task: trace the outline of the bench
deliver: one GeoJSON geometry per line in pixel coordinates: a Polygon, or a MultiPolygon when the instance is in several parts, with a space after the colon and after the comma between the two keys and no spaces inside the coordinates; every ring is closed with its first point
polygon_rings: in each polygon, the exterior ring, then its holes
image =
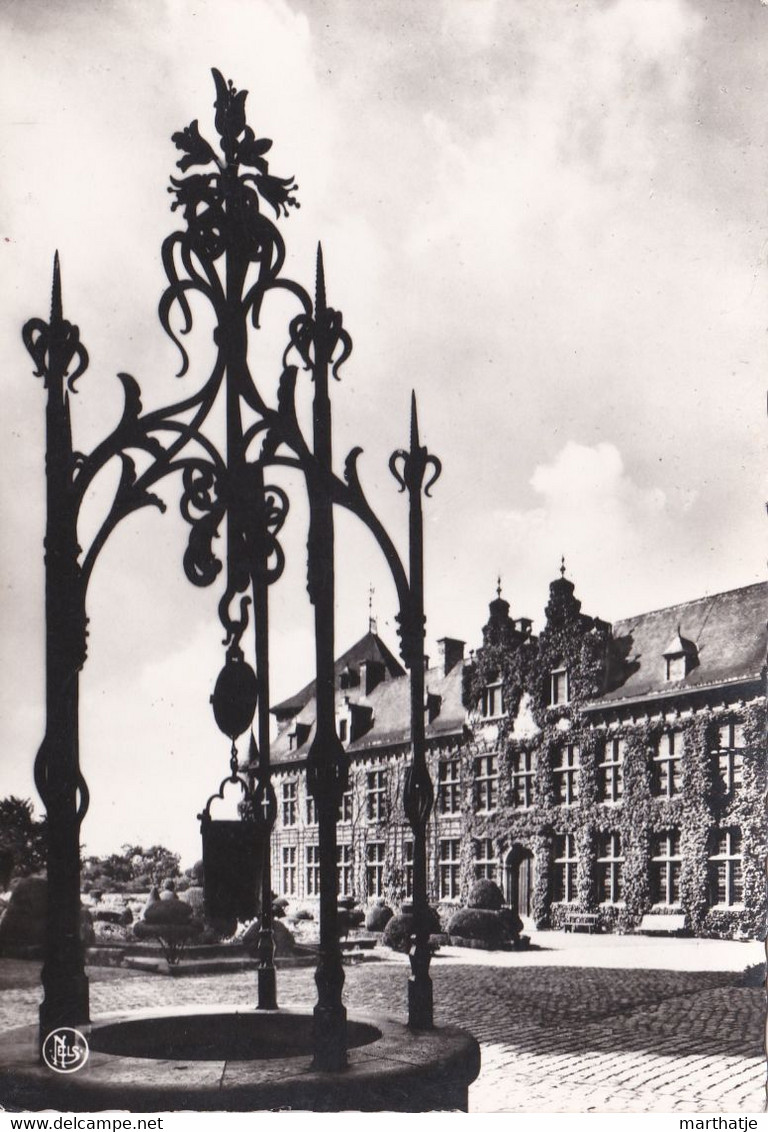
{"type": "Polygon", "coordinates": [[[569,911],[565,913],[564,928],[565,931],[573,931],[579,929],[584,929],[588,930],[590,934],[595,931],[599,931],[601,926],[599,915],[600,914],[574,911],[569,911]]]}
{"type": "Polygon", "coordinates": [[[641,934],[680,934],[685,932],[685,916],[681,914],[655,914],[651,913],[643,916],[637,931],[641,934]]]}

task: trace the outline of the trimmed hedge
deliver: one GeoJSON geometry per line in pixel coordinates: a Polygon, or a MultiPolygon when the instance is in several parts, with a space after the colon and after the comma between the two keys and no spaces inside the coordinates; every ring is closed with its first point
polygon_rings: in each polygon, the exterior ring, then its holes
{"type": "Polygon", "coordinates": [[[503,893],[500,888],[493,880],[482,879],[475,882],[470,889],[467,901],[467,908],[482,909],[497,911],[502,908],[504,901],[503,893]]]}
{"type": "Polygon", "coordinates": [[[502,947],[510,938],[505,929],[506,925],[498,912],[484,909],[472,908],[464,908],[457,911],[451,918],[447,926],[447,935],[481,941],[490,949],[502,947]]]}
{"type": "MultiPolygon", "coordinates": [[[[383,945],[402,953],[407,953],[410,949],[411,938],[414,932],[413,915],[409,913],[400,913],[391,918],[384,929],[381,941],[383,945]]],[[[430,934],[438,934],[442,931],[438,914],[431,907],[429,910],[430,934]]]]}
{"type": "Polygon", "coordinates": [[[365,927],[367,931],[374,932],[383,932],[387,925],[394,915],[393,909],[384,903],[380,905],[375,905],[369,909],[365,917],[365,927]]]}

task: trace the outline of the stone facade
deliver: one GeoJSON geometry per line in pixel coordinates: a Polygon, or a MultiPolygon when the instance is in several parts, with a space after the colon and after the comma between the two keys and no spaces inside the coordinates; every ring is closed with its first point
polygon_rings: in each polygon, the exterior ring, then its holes
{"type": "MultiPolygon", "coordinates": [[[[509,617],[509,604],[497,592],[477,651],[465,658],[463,642],[443,638],[437,664],[427,668],[425,706],[428,760],[436,794],[428,841],[430,900],[437,905],[461,902],[475,878],[490,877],[500,884],[507,900],[539,927],[561,927],[578,912],[596,915],[605,929],[630,930],[672,914],[671,924],[705,936],[763,935],[765,927],[765,683],[767,584],[757,584],[610,624],[582,613],[571,582],[562,575],[551,584],[543,631],[534,637],[531,619],[509,617]]],[[[407,673],[372,630],[336,662],[338,733],[349,756],[350,786],[339,815],[339,892],[365,902],[382,897],[395,904],[410,896],[412,837],[402,809],[402,787],[408,759],[409,691],[407,673]]],[[[314,732],[314,688],[312,684],[274,709],[279,729],[272,753],[278,814],[273,844],[273,888],[291,899],[310,901],[318,896],[319,868],[317,816],[306,789],[305,760],[314,732]]]]}

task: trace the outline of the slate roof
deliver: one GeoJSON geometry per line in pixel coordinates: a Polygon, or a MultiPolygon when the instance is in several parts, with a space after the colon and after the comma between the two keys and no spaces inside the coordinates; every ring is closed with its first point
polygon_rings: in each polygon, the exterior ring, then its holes
{"type": "MultiPolygon", "coordinates": [[[[401,746],[410,742],[410,681],[401,668],[400,673],[381,682],[367,696],[359,694],[350,697],[351,703],[371,710],[372,726],[356,740],[343,745],[350,755],[366,751],[401,746]]],[[[425,691],[432,699],[433,712],[425,712],[425,733],[428,742],[462,735],[466,717],[462,701],[462,663],[458,661],[446,676],[439,667],[429,668],[425,674],[425,691]]],[[[316,703],[312,684],[312,695],[286,727],[282,727],[271,745],[271,762],[276,765],[304,760],[309,750],[315,733],[316,703]],[[294,731],[296,724],[309,726],[303,743],[297,747],[291,744],[290,733],[294,731]]],[[[344,710],[345,692],[336,690],[337,711],[344,710]]]]}
{"type": "MultiPolygon", "coordinates": [[[[612,658],[608,690],[585,708],[589,711],[678,695],[693,691],[758,681],[763,677],[768,646],[768,581],[646,613],[613,623],[612,658]],[[672,653],[695,648],[695,664],[683,679],[667,681],[665,656],[673,643],[672,653]]],[[[340,719],[349,711],[370,712],[371,726],[357,738],[343,744],[350,755],[401,747],[410,743],[410,691],[408,675],[376,633],[369,632],[338,658],[335,666],[336,710],[340,719]],[[387,676],[366,695],[361,684],[346,690],[340,687],[340,678],[345,669],[358,669],[365,660],[381,661],[387,676]]],[[[446,675],[441,667],[429,668],[425,674],[425,690],[432,699],[432,710],[424,712],[427,742],[463,737],[467,716],[462,701],[462,662],[458,661],[446,675]]],[[[315,734],[315,681],[273,709],[281,725],[270,749],[274,765],[304,761],[315,734]],[[295,740],[296,725],[303,725],[304,741],[297,748],[295,740]]]]}
{"type": "Polygon", "coordinates": [[[588,707],[592,709],[624,701],[666,696],[687,691],[760,679],[765,665],[768,645],[768,581],[748,586],[632,617],[613,623],[613,654],[615,659],[610,690],[588,707]],[[682,680],[667,681],[664,654],[678,635],[695,646],[697,663],[682,680]]]}
{"type": "MultiPolygon", "coordinates": [[[[369,631],[336,660],[334,667],[334,682],[337,687],[342,673],[348,668],[358,670],[364,661],[375,661],[382,662],[389,678],[405,676],[405,670],[378,635],[369,631]]],[[[271,708],[272,712],[278,719],[293,716],[314,699],[316,682],[313,680],[292,696],[271,708]]]]}

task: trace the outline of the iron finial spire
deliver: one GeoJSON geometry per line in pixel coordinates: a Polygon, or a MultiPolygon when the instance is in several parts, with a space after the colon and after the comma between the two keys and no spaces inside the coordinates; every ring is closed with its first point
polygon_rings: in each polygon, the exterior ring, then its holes
{"type": "Polygon", "coordinates": [[[417,405],[415,391],[412,391],[411,406],[411,450],[415,451],[420,445],[417,410],[417,405]]]}
{"type": "Polygon", "coordinates": [[[497,577],[497,588],[496,590],[498,600],[501,598],[502,589],[501,578],[499,574],[497,577]]]}
{"type": "Polygon", "coordinates": [[[368,624],[369,632],[374,634],[377,633],[377,622],[375,617],[373,614],[373,598],[375,590],[372,584],[370,584],[368,594],[368,624]]]}
{"type": "Polygon", "coordinates": [[[51,305],[51,316],[50,321],[52,325],[62,320],[63,314],[61,284],[60,261],[58,250],[56,250],[54,255],[52,284],[51,305]]]}
{"type": "Polygon", "coordinates": [[[560,571],[561,577],[565,577],[566,570],[565,561],[564,555],[561,555],[561,560],[560,571]]]}
{"type": "Polygon", "coordinates": [[[321,310],[325,310],[326,306],[326,294],[322,245],[318,241],[316,260],[316,284],[315,307],[316,314],[321,310]]]}

